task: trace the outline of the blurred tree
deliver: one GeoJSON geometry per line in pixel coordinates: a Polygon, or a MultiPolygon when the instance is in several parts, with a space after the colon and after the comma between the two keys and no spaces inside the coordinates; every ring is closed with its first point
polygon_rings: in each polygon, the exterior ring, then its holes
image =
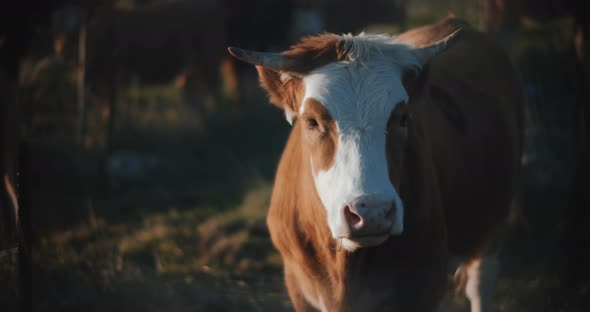
{"type": "Polygon", "coordinates": [[[292,0],[283,0],[279,1],[271,0],[245,1],[241,0],[223,0],[224,18],[226,22],[226,40],[231,45],[242,47],[253,50],[266,51],[281,51],[287,48],[289,43],[287,35],[292,24],[292,15],[298,1],[292,0]]]}
{"type": "MultiPolygon", "coordinates": [[[[567,194],[572,197],[563,198],[563,207],[559,207],[562,219],[555,222],[562,222],[564,231],[558,239],[564,247],[564,260],[567,281],[566,285],[573,305],[590,304],[578,302],[581,293],[590,294],[590,271],[587,265],[590,261],[590,256],[587,251],[587,246],[590,246],[590,233],[587,226],[588,215],[588,185],[590,148],[588,123],[590,116],[588,105],[590,101],[590,48],[590,25],[588,1],[566,0],[482,0],[482,29],[502,39],[508,34],[514,32],[520,25],[522,17],[527,17],[539,21],[549,21],[557,18],[568,17],[573,20],[571,50],[573,50],[572,57],[576,57],[577,68],[566,77],[570,92],[578,92],[577,96],[573,96],[575,103],[550,103],[559,106],[560,114],[571,114],[575,117],[571,126],[576,136],[575,147],[577,164],[573,173],[573,186],[567,194]]],[[[551,164],[555,166],[564,166],[564,164],[551,164]]]]}
{"type": "Polygon", "coordinates": [[[16,89],[19,81],[19,66],[37,29],[49,25],[51,10],[61,4],[61,1],[36,1],[30,0],[14,2],[0,11],[0,178],[0,216],[11,216],[7,218],[0,218],[0,226],[10,231],[13,235],[0,236],[0,249],[16,245],[18,246],[18,286],[0,284],[0,291],[5,291],[10,294],[12,288],[18,288],[16,296],[7,298],[11,301],[6,303],[9,309],[27,311],[32,309],[31,300],[32,284],[30,251],[31,251],[30,213],[29,206],[20,199],[17,195],[26,191],[27,184],[21,182],[27,179],[26,172],[21,172],[17,180],[18,167],[26,164],[26,147],[21,141],[21,116],[18,110],[16,89]],[[20,210],[17,202],[21,201],[20,210]]]}
{"type": "Polygon", "coordinates": [[[95,13],[89,21],[87,31],[87,39],[86,80],[89,88],[94,95],[102,99],[101,103],[106,103],[108,123],[107,154],[115,148],[113,141],[119,110],[116,103],[119,92],[132,81],[145,85],[172,82],[178,77],[187,103],[197,110],[203,109],[204,103],[212,98],[214,102],[220,102],[223,97],[221,86],[221,74],[224,60],[228,58],[226,50],[226,28],[223,8],[218,1],[186,1],[175,1],[128,2],[123,6],[120,1],[115,7],[103,7],[95,13]]]}
{"type": "MultiPolygon", "coordinates": [[[[481,29],[496,36],[504,45],[509,46],[511,41],[511,34],[519,27],[522,17],[526,16],[538,20],[547,20],[567,16],[574,19],[574,29],[572,29],[574,40],[572,44],[584,75],[583,79],[588,84],[590,72],[590,20],[588,16],[588,1],[578,0],[482,0],[481,29]]],[[[576,129],[579,144],[585,144],[588,137],[588,128],[589,112],[586,106],[589,99],[587,91],[580,100],[576,109],[577,122],[576,129]]]]}
{"type": "Polygon", "coordinates": [[[510,1],[512,0],[482,0],[481,8],[482,12],[481,24],[480,26],[482,30],[491,33],[496,33],[511,30],[513,30],[519,26],[520,22],[520,14],[522,2],[518,0],[510,1]]]}
{"type": "Polygon", "coordinates": [[[394,23],[404,28],[407,22],[406,13],[409,0],[367,0],[362,2],[330,0],[321,0],[319,1],[314,1],[314,6],[318,7],[324,17],[326,30],[330,32],[339,33],[357,32],[361,31],[370,24],[377,24],[384,23],[389,24],[394,23]]]}

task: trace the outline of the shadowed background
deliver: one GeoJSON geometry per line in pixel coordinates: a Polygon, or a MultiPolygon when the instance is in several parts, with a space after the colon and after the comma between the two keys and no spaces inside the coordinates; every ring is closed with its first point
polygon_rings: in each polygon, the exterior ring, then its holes
{"type": "MultiPolygon", "coordinates": [[[[585,184],[587,180],[590,23],[582,1],[484,0],[376,0],[354,1],[320,0],[245,1],[237,0],[114,0],[62,1],[22,1],[0,12],[0,139],[2,144],[0,206],[0,311],[122,311],[291,311],[283,282],[280,258],[270,241],[264,221],[276,165],[290,129],[281,111],[268,104],[253,67],[230,58],[225,47],[230,45],[253,50],[280,52],[304,35],[327,31],[338,33],[363,31],[394,34],[438,20],[452,13],[493,36],[505,47],[524,83],[526,98],[526,139],[523,182],[512,209],[510,231],[501,255],[502,264],[495,304],[496,311],[586,311],[590,306],[589,231],[586,225],[588,205],[585,184]]],[[[465,301],[449,296],[443,306],[444,311],[466,311],[465,301]]]]}

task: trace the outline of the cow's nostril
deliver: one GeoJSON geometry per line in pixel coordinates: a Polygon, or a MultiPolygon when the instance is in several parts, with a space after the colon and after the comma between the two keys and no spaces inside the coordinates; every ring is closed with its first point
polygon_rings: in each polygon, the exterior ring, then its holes
{"type": "Polygon", "coordinates": [[[344,210],[345,217],[347,222],[351,227],[356,228],[360,227],[362,224],[362,217],[358,214],[352,211],[350,206],[348,205],[347,205],[344,210]]]}

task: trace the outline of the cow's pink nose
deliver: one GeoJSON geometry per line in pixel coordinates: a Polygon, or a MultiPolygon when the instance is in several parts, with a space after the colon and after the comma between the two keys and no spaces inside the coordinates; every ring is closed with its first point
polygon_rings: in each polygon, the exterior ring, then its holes
{"type": "Polygon", "coordinates": [[[364,235],[371,235],[389,231],[390,227],[393,225],[395,208],[394,201],[390,199],[377,198],[373,196],[360,196],[346,204],[343,210],[344,216],[351,236],[364,235]]]}

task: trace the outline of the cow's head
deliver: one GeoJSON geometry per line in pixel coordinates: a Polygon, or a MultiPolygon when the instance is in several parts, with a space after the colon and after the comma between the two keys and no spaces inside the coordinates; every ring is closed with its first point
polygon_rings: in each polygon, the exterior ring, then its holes
{"type": "Polygon", "coordinates": [[[271,102],[283,109],[290,124],[295,120],[301,124],[293,131],[301,131],[303,158],[308,160],[317,193],[326,210],[327,222],[334,239],[342,239],[342,247],[350,251],[356,248],[381,244],[391,235],[398,235],[403,232],[404,205],[398,192],[410,119],[407,106],[409,95],[408,83],[429,59],[444,49],[455,33],[446,38],[426,47],[416,48],[396,42],[394,38],[378,35],[342,36],[327,34],[307,38],[283,53],[265,53],[229,48],[230,53],[240,59],[256,65],[262,85],[268,93],[271,102]]]}

